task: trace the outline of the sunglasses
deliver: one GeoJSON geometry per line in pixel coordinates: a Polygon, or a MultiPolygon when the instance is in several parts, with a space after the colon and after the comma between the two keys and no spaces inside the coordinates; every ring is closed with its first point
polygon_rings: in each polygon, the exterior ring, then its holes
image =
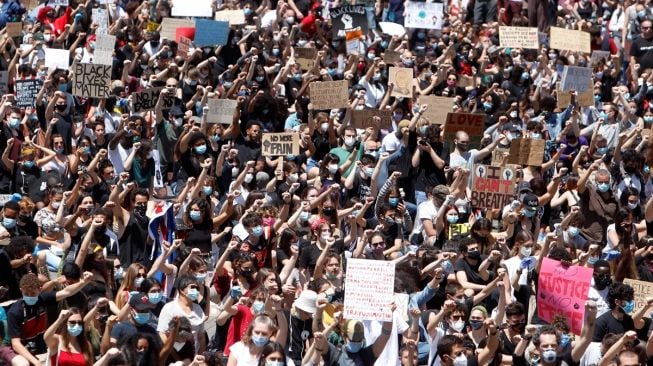
{"type": "Polygon", "coordinates": [[[68,324],[71,325],[83,325],[83,321],[81,320],[77,321],[68,321],[68,324]]]}

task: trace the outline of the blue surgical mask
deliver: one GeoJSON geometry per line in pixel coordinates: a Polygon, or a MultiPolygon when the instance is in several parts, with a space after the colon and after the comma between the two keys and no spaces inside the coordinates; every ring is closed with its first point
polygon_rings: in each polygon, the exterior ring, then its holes
{"type": "Polygon", "coordinates": [[[211,136],[212,141],[217,143],[217,142],[221,141],[221,136],[219,135],[215,135],[211,136]]]}
{"type": "Polygon", "coordinates": [[[603,111],[602,111],[598,113],[598,118],[600,119],[607,120],[608,118],[608,114],[603,111]]]}
{"type": "Polygon", "coordinates": [[[627,314],[630,314],[634,310],[635,304],[634,300],[631,300],[627,302],[625,306],[622,306],[623,311],[627,314]]]}
{"type": "Polygon", "coordinates": [[[18,128],[20,124],[20,120],[17,118],[10,118],[9,121],[9,125],[12,129],[16,129],[18,128]]]}
{"type": "Polygon", "coordinates": [[[399,198],[395,197],[391,197],[388,199],[388,203],[392,206],[395,207],[397,206],[399,202],[399,198]]]}
{"type": "Polygon", "coordinates": [[[522,211],[525,217],[530,218],[534,217],[536,213],[536,211],[534,210],[529,210],[527,209],[522,211]]]}
{"type": "Polygon", "coordinates": [[[373,175],[374,169],[375,168],[369,167],[368,167],[364,169],[364,173],[369,177],[371,177],[373,175]]]}
{"type": "Polygon", "coordinates": [[[192,210],[191,212],[190,210],[189,216],[192,221],[199,221],[201,218],[201,211],[192,210]]]}
{"type": "Polygon", "coordinates": [[[600,192],[604,193],[609,191],[610,189],[610,185],[607,183],[599,183],[597,184],[597,188],[600,192]]]}
{"type": "Polygon", "coordinates": [[[447,221],[451,224],[453,224],[457,223],[458,219],[459,219],[458,215],[447,215],[447,221]]]}
{"type": "Polygon", "coordinates": [[[24,161],[23,164],[25,167],[29,169],[29,168],[33,168],[35,166],[35,162],[33,161],[24,161]]]}
{"type": "Polygon", "coordinates": [[[530,76],[528,72],[527,73],[526,71],[521,74],[521,79],[525,81],[526,80],[528,80],[530,76]]]}
{"type": "Polygon", "coordinates": [[[32,306],[36,304],[38,301],[39,297],[37,296],[29,296],[23,295],[23,300],[28,306],[32,306]]]}
{"type": "Polygon", "coordinates": [[[421,126],[419,129],[419,133],[422,135],[426,135],[428,131],[428,126],[421,126]]]}
{"type": "Polygon", "coordinates": [[[157,304],[162,300],[162,296],[161,292],[157,292],[155,293],[149,293],[148,295],[148,299],[151,304],[157,304]]]}
{"type": "Polygon", "coordinates": [[[579,233],[579,228],[574,226],[569,226],[568,229],[568,234],[572,237],[576,237],[579,233]]]}
{"type": "Polygon", "coordinates": [[[199,290],[194,288],[192,288],[187,291],[187,297],[192,301],[197,301],[199,297],[199,290]]]}
{"type": "Polygon", "coordinates": [[[294,74],[293,75],[293,79],[298,82],[302,81],[302,74],[300,73],[296,73],[294,74]]]}
{"type": "Polygon", "coordinates": [[[266,79],[262,76],[259,76],[255,77],[255,80],[258,82],[256,83],[261,83],[266,79]]]}
{"type": "Polygon", "coordinates": [[[594,94],[594,98],[595,102],[600,102],[601,100],[601,95],[599,94],[595,95],[594,94]]]}
{"type": "Polygon", "coordinates": [[[202,190],[204,194],[208,196],[212,194],[213,190],[214,189],[210,186],[203,186],[203,188],[202,190]]]}
{"type": "Polygon", "coordinates": [[[653,121],[653,116],[644,116],[643,119],[646,123],[652,123],[653,121]]]}
{"type": "Polygon", "coordinates": [[[82,333],[83,329],[82,325],[76,324],[72,325],[68,325],[67,328],[68,333],[73,337],[77,337],[78,336],[82,333]]]}
{"type": "Polygon", "coordinates": [[[62,92],[66,92],[68,88],[68,85],[66,84],[59,84],[58,89],[62,92]]]}
{"type": "Polygon", "coordinates": [[[226,90],[230,89],[233,85],[233,82],[223,82],[223,88],[226,90]]]}
{"type": "Polygon", "coordinates": [[[565,348],[570,345],[571,338],[568,333],[563,333],[561,336],[560,342],[560,346],[563,348],[565,348]]]}
{"type": "Polygon", "coordinates": [[[11,229],[15,228],[16,224],[16,220],[15,219],[7,218],[3,218],[3,222],[2,220],[3,226],[7,229],[11,229]]]}
{"type": "Polygon", "coordinates": [[[300,221],[305,222],[307,222],[309,219],[311,215],[310,212],[304,211],[302,211],[299,217],[300,221]]]}
{"type": "Polygon", "coordinates": [[[280,54],[280,49],[276,48],[275,47],[272,51],[272,54],[275,56],[279,56],[280,54]]]}
{"type": "Polygon", "coordinates": [[[137,312],[134,315],[134,320],[137,324],[142,325],[146,324],[149,320],[150,318],[150,314],[149,312],[145,313],[141,313],[137,312]]]}
{"type": "Polygon", "coordinates": [[[485,101],[487,102],[483,102],[483,107],[485,111],[490,111],[493,107],[493,103],[492,103],[485,101]]]}
{"type": "Polygon", "coordinates": [[[252,234],[257,237],[258,237],[262,236],[263,232],[263,229],[261,225],[254,227],[252,230],[252,234]]]}
{"type": "Polygon", "coordinates": [[[646,164],[643,168],[643,172],[646,174],[649,174],[650,172],[650,167],[647,165],[646,164]]]}
{"type": "Polygon", "coordinates": [[[252,335],[251,338],[252,342],[258,347],[262,347],[266,345],[269,341],[269,338],[264,336],[252,335]]]}
{"type": "Polygon", "coordinates": [[[363,343],[364,342],[356,342],[348,341],[345,345],[346,350],[351,353],[356,353],[360,351],[362,347],[363,343]]]}
{"type": "Polygon", "coordinates": [[[199,273],[195,275],[196,280],[201,284],[204,284],[205,280],[206,280],[207,274],[205,273],[199,273]]]}
{"type": "Polygon", "coordinates": [[[207,148],[205,144],[198,146],[195,147],[195,152],[198,154],[202,154],[206,153],[207,148]]]}
{"type": "Polygon", "coordinates": [[[604,147],[598,147],[597,150],[597,154],[602,155],[606,154],[608,151],[608,147],[606,146],[604,147]]]}
{"type": "Polygon", "coordinates": [[[142,277],[138,277],[136,278],[134,283],[136,288],[140,288],[140,287],[142,284],[144,280],[144,278],[142,277]]]}
{"type": "Polygon", "coordinates": [[[556,68],[557,73],[563,73],[564,69],[564,65],[562,64],[558,64],[557,63],[556,68]]]}
{"type": "Polygon", "coordinates": [[[530,135],[531,139],[541,139],[542,137],[542,135],[538,133],[533,133],[530,135]]]}
{"type": "Polygon", "coordinates": [[[254,313],[255,314],[259,314],[263,312],[265,307],[265,303],[261,301],[255,301],[252,305],[252,309],[254,313]]]}

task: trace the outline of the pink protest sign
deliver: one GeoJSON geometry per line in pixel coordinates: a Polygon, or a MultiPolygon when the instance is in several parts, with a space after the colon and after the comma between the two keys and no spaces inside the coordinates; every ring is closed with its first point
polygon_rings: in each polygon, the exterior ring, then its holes
{"type": "Polygon", "coordinates": [[[556,315],[562,316],[566,319],[574,334],[580,334],[583,325],[585,305],[587,298],[593,271],[589,268],[577,266],[563,267],[560,262],[548,258],[544,258],[539,276],[539,282],[537,298],[538,317],[550,323],[556,315]]]}

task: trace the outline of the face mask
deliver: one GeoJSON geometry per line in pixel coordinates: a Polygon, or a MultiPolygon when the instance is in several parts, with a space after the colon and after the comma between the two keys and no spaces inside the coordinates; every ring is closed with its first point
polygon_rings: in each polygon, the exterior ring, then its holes
{"type": "Polygon", "coordinates": [[[489,111],[493,108],[493,104],[489,102],[483,102],[483,107],[485,111],[489,111]]]}
{"type": "Polygon", "coordinates": [[[331,236],[331,234],[327,232],[321,234],[320,239],[324,242],[326,242],[331,236]]]}
{"type": "Polygon", "coordinates": [[[606,154],[608,152],[608,148],[607,146],[605,147],[598,147],[597,150],[597,154],[602,155],[606,154]]]}
{"type": "Polygon", "coordinates": [[[330,174],[336,174],[336,173],[338,170],[338,165],[336,164],[331,164],[328,166],[328,170],[330,174]]]}
{"type": "Polygon", "coordinates": [[[355,141],[356,140],[352,137],[345,137],[344,142],[346,146],[350,147],[354,145],[355,141]]]}
{"type": "Polygon", "coordinates": [[[542,360],[547,363],[551,363],[555,362],[556,358],[557,358],[557,354],[555,349],[548,349],[543,352],[542,353],[542,360]]]}
{"type": "Polygon", "coordinates": [[[185,346],[186,342],[174,342],[174,344],[173,346],[177,352],[178,352],[185,346]]]}
{"type": "Polygon", "coordinates": [[[531,210],[526,210],[522,211],[525,217],[530,218],[534,217],[536,212],[537,211],[531,210]]]}
{"type": "Polygon", "coordinates": [[[521,75],[521,80],[528,80],[530,76],[528,72],[523,72],[521,75]]]}
{"type": "Polygon", "coordinates": [[[204,154],[206,152],[207,148],[205,144],[195,147],[195,152],[198,154],[204,154]]]}
{"type": "Polygon", "coordinates": [[[597,186],[598,190],[603,193],[608,192],[610,189],[610,187],[608,183],[599,183],[597,186]]]}
{"type": "Polygon", "coordinates": [[[397,206],[399,202],[399,198],[395,197],[391,197],[388,199],[388,203],[392,206],[395,207],[397,206]]]}
{"type": "Polygon", "coordinates": [[[9,126],[13,129],[17,129],[18,128],[20,124],[20,120],[17,118],[10,118],[9,122],[9,126]]]}
{"type": "Polygon", "coordinates": [[[298,82],[301,82],[302,78],[302,74],[300,73],[297,73],[293,74],[293,79],[298,82]]]}
{"type": "Polygon", "coordinates": [[[600,102],[601,100],[601,95],[594,95],[594,98],[595,102],[600,102]]]}
{"type": "Polygon", "coordinates": [[[252,173],[247,173],[244,179],[245,183],[250,183],[252,182],[254,177],[252,173]]]}
{"type": "Polygon", "coordinates": [[[461,354],[461,355],[455,358],[453,362],[453,366],[466,366],[467,364],[467,359],[465,354],[461,354]]]}
{"type": "Polygon", "coordinates": [[[646,123],[652,123],[653,121],[653,116],[644,116],[643,118],[646,123]]]}
{"type": "Polygon", "coordinates": [[[458,219],[459,219],[458,215],[447,215],[447,221],[451,224],[453,224],[457,223],[458,219]]]}
{"type": "Polygon", "coordinates": [[[462,320],[458,320],[460,321],[455,321],[451,324],[451,328],[455,331],[457,332],[461,332],[464,328],[465,326],[465,322],[462,320]]]}
{"type": "Polygon", "coordinates": [[[598,277],[594,277],[594,280],[595,288],[600,291],[606,288],[612,284],[612,278],[608,275],[603,275],[598,277]]]}
{"type": "Polygon", "coordinates": [[[477,330],[481,329],[483,325],[483,321],[477,320],[470,320],[470,327],[471,325],[472,329],[477,330]]]}
{"type": "Polygon", "coordinates": [[[231,82],[223,82],[223,87],[225,90],[229,90],[233,85],[233,83],[231,82]]]}
{"type": "Polygon", "coordinates": [[[601,71],[595,73],[595,80],[601,80],[603,77],[603,72],[601,71]]]}
{"type": "Polygon", "coordinates": [[[148,299],[151,304],[158,304],[162,299],[162,294],[159,292],[155,292],[157,293],[149,293],[148,295],[148,299]]]}
{"type": "Polygon", "coordinates": [[[510,117],[514,119],[518,118],[518,112],[516,111],[511,111],[509,115],[510,115],[510,117]]]}
{"type": "Polygon", "coordinates": [[[204,283],[206,279],[207,275],[206,273],[202,273],[200,274],[196,274],[195,278],[200,284],[204,284],[204,283]]]}
{"type": "Polygon", "coordinates": [[[150,318],[150,314],[149,312],[145,313],[138,313],[138,312],[134,314],[134,320],[137,324],[142,325],[146,324],[148,322],[150,318]]]}
{"type": "Polygon", "coordinates": [[[252,306],[252,309],[255,315],[258,314],[262,313],[264,310],[265,306],[264,302],[260,301],[255,301],[252,306]]]}
{"type": "Polygon", "coordinates": [[[632,313],[633,309],[634,311],[635,304],[634,300],[630,300],[632,301],[628,301],[625,306],[622,306],[623,311],[627,314],[632,313]]]}
{"type": "Polygon", "coordinates": [[[359,352],[362,347],[363,342],[356,342],[348,341],[345,346],[346,350],[351,353],[355,353],[359,352]]]}
{"type": "Polygon", "coordinates": [[[282,366],[284,365],[283,361],[266,361],[266,366],[282,366]]]}
{"type": "Polygon", "coordinates": [[[628,203],[627,207],[631,210],[633,210],[637,208],[638,207],[638,203],[628,203]]]}
{"type": "Polygon", "coordinates": [[[470,259],[474,259],[477,260],[481,258],[481,255],[479,251],[468,252],[468,256],[470,259]]]}
{"type": "Polygon", "coordinates": [[[607,120],[608,118],[608,117],[607,113],[606,113],[602,111],[602,112],[599,113],[598,116],[599,119],[607,120]]]}
{"type": "Polygon", "coordinates": [[[199,290],[197,289],[192,288],[187,291],[187,295],[186,296],[192,301],[197,301],[197,300],[199,297],[199,290]]]}
{"type": "Polygon", "coordinates": [[[208,196],[212,194],[213,190],[214,189],[210,186],[203,186],[202,190],[205,195],[208,196]]]}
{"type": "Polygon", "coordinates": [[[122,267],[118,267],[120,268],[114,270],[114,279],[119,280],[123,278],[124,276],[124,271],[122,267]]]}
{"type": "Polygon", "coordinates": [[[61,203],[61,201],[54,201],[52,202],[52,206],[54,209],[58,209],[60,207],[61,203]]]}
{"type": "Polygon", "coordinates": [[[386,224],[391,225],[393,225],[397,222],[393,219],[395,218],[389,217],[385,217],[385,219],[384,219],[386,224]]]}
{"type": "Polygon", "coordinates": [[[393,113],[393,118],[395,122],[397,122],[401,121],[402,118],[403,120],[403,114],[401,113],[393,113]]]}
{"type": "Polygon", "coordinates": [[[320,130],[321,128],[322,132],[326,132],[328,131],[329,123],[327,122],[320,124],[320,130]]]}
{"type": "Polygon", "coordinates": [[[447,275],[453,272],[453,266],[450,260],[444,260],[446,261],[441,262],[440,266],[447,275]]]}
{"type": "Polygon", "coordinates": [[[251,338],[252,342],[258,347],[262,347],[266,345],[269,341],[269,338],[264,336],[262,336],[252,335],[251,338]]]}
{"type": "Polygon", "coordinates": [[[139,206],[135,206],[134,211],[135,214],[140,217],[145,217],[146,215],[147,206],[145,205],[137,205],[139,206]]]}
{"type": "Polygon", "coordinates": [[[62,154],[64,151],[64,149],[62,148],[56,148],[55,151],[57,154],[62,154]]]}
{"type": "Polygon", "coordinates": [[[23,299],[23,300],[28,306],[32,306],[35,305],[38,301],[38,296],[33,296],[35,297],[29,296],[25,296],[24,294],[23,299]]]}
{"type": "Polygon", "coordinates": [[[183,118],[179,117],[180,118],[174,118],[173,122],[175,126],[176,127],[180,127],[183,123],[183,118]]]}
{"type": "Polygon", "coordinates": [[[199,221],[201,218],[201,213],[200,211],[196,211],[192,210],[194,211],[190,211],[189,216],[192,221],[199,221]]]}
{"type": "Polygon", "coordinates": [[[374,168],[372,167],[367,167],[365,168],[364,169],[364,173],[367,177],[371,177],[372,176],[374,172],[374,168]]]}
{"type": "Polygon", "coordinates": [[[367,58],[371,60],[373,60],[375,57],[375,53],[367,53],[367,58]]]}
{"type": "Polygon", "coordinates": [[[257,237],[260,237],[263,233],[263,229],[261,225],[254,227],[252,230],[252,234],[257,237]]]}
{"type": "Polygon", "coordinates": [[[529,257],[532,253],[532,249],[528,247],[522,247],[520,250],[521,255],[524,257],[529,257]]]}
{"type": "Polygon", "coordinates": [[[138,278],[137,277],[135,281],[135,285],[138,289],[141,286],[144,280],[144,278],[143,277],[139,277],[138,278]]]}
{"type": "Polygon", "coordinates": [[[7,229],[13,229],[16,225],[16,221],[15,219],[7,218],[3,218],[3,226],[7,229]]]}
{"type": "Polygon", "coordinates": [[[579,228],[574,226],[569,226],[568,230],[568,234],[572,237],[576,237],[579,233],[579,228]]]}
{"type": "Polygon", "coordinates": [[[24,163],[23,161],[23,166],[24,164],[25,168],[30,169],[34,167],[35,166],[35,162],[33,161],[25,161],[24,163]]]}
{"type": "Polygon", "coordinates": [[[76,324],[74,325],[68,325],[67,328],[68,333],[73,337],[75,337],[79,336],[82,332],[83,328],[82,325],[76,324]]]}
{"type": "Polygon", "coordinates": [[[417,34],[417,38],[421,40],[425,39],[426,35],[424,32],[418,32],[417,34]]]}
{"type": "Polygon", "coordinates": [[[413,67],[414,62],[411,58],[411,60],[404,60],[403,63],[406,67],[413,67]]]}

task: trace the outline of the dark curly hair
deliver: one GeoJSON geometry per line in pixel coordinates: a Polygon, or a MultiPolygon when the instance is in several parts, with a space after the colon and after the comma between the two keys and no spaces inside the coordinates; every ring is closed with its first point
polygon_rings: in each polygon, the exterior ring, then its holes
{"type": "Polygon", "coordinates": [[[621,283],[615,283],[610,286],[608,293],[607,301],[611,310],[615,309],[616,305],[616,300],[624,301],[630,301],[634,299],[634,290],[631,286],[621,283]]]}

